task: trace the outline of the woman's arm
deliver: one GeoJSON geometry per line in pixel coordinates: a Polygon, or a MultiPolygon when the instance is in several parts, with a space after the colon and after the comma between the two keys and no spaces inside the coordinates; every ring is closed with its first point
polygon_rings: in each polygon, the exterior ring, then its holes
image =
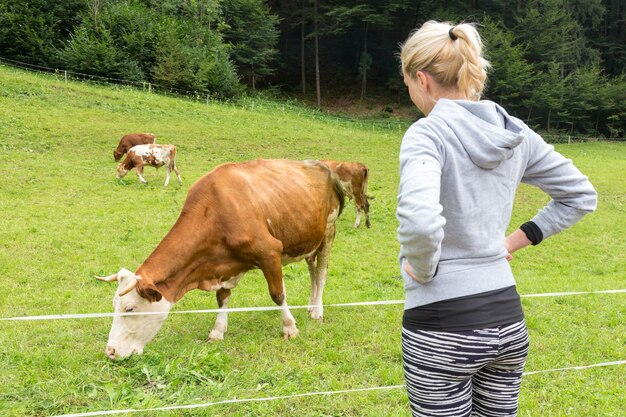
{"type": "Polygon", "coordinates": [[[401,245],[400,254],[403,269],[410,277],[418,282],[423,283],[430,281],[434,276],[439,260],[445,220],[441,214],[443,210],[439,200],[440,196],[440,184],[442,172],[442,166],[439,153],[433,141],[426,132],[420,129],[416,129],[408,132],[403,141],[400,154],[400,183],[398,197],[398,205],[396,213],[399,224],[398,231],[398,240],[401,245]]]}
{"type": "Polygon", "coordinates": [[[531,144],[528,165],[522,178],[522,182],[538,187],[548,194],[552,199],[538,214],[531,219],[532,224],[528,231],[527,235],[532,241],[534,235],[538,235],[536,244],[545,239],[568,228],[578,221],[585,215],[594,211],[597,205],[597,193],[587,177],[580,172],[569,159],[554,150],[554,146],[546,144],[540,136],[531,131],[528,137],[531,144]]]}
{"type": "Polygon", "coordinates": [[[505,238],[504,246],[508,252],[506,259],[509,260],[513,259],[512,254],[518,250],[526,247],[532,244],[531,240],[529,239],[524,231],[520,229],[517,229],[505,238]]]}

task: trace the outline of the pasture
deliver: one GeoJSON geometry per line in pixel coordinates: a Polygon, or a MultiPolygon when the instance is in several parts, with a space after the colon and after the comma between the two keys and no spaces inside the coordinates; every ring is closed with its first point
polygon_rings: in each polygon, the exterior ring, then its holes
{"type": "MultiPolygon", "coordinates": [[[[370,167],[371,229],[353,229],[354,207],[350,202],[339,221],[324,297],[324,304],[403,299],[403,291],[398,269],[395,210],[398,175],[397,155],[403,130],[380,125],[339,120],[308,110],[262,102],[246,106],[188,101],[122,88],[63,82],[62,77],[36,75],[0,67],[0,317],[109,312],[116,286],[94,280],[94,275],[111,275],[123,267],[134,271],[175,223],[189,186],[219,163],[259,158],[332,159],[363,162],[370,167]],[[155,132],[159,144],[176,144],[183,186],[174,181],[164,189],[164,170],[144,169],[147,185],[140,185],[133,170],[123,181],[116,180],[112,151],[123,133],[155,132]]],[[[103,354],[112,319],[98,318],[37,321],[0,321],[0,416],[46,416],[123,409],[142,409],[403,385],[400,349],[401,303],[381,306],[327,307],[323,324],[311,320],[303,309],[292,309],[299,328],[299,338],[286,342],[281,337],[279,311],[242,312],[229,314],[229,330],[223,343],[206,342],[216,314],[171,314],[143,355],[113,363],[103,354]]],[[[590,178],[599,193],[599,209],[573,228],[517,255],[512,262],[520,294],[626,289],[626,221],[626,145],[596,142],[557,146],[590,178]]],[[[626,297],[625,293],[522,298],[532,341],[527,372],[626,360],[626,297]]],[[[519,416],[623,416],[626,409],[626,365],[526,375],[522,385],[519,416]]],[[[409,416],[406,394],[402,387],[369,391],[315,395],[256,402],[225,403],[198,409],[125,413],[131,416],[245,416],[354,417],[409,416]]],[[[261,273],[254,271],[247,274],[233,293],[229,307],[274,306],[261,273]]],[[[283,268],[290,306],[307,305],[310,282],[305,262],[283,268]]],[[[548,201],[540,191],[523,185],[518,193],[512,225],[517,228],[548,201]]],[[[174,306],[173,311],[216,308],[215,295],[194,290],[174,306]]]]}

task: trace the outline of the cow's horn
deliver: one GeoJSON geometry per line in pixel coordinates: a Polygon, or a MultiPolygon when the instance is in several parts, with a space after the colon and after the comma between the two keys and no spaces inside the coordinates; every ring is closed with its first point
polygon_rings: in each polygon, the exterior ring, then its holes
{"type": "Polygon", "coordinates": [[[106,282],[110,282],[117,281],[118,279],[118,275],[117,273],[109,276],[104,277],[96,276],[94,277],[97,279],[106,282]]]}
{"type": "Polygon", "coordinates": [[[136,287],[137,283],[140,278],[136,276],[133,277],[136,279],[131,279],[130,283],[122,290],[118,292],[120,293],[118,294],[120,297],[126,295],[136,287]]]}

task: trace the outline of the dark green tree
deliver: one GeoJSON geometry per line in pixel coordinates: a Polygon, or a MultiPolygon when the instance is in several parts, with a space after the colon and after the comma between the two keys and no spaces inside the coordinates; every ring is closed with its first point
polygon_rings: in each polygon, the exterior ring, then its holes
{"type": "Polygon", "coordinates": [[[157,49],[157,62],[153,69],[154,81],[158,84],[171,89],[178,89],[206,94],[216,98],[229,98],[240,95],[239,80],[234,67],[228,56],[228,47],[220,42],[219,36],[213,32],[204,32],[204,36],[190,34],[188,27],[171,24],[163,33],[157,49]],[[188,43],[188,39],[195,39],[192,45],[188,43]],[[198,44],[205,47],[197,47],[198,44]]]}
{"type": "Polygon", "coordinates": [[[584,30],[565,6],[567,0],[533,0],[518,18],[517,24],[514,30],[517,36],[517,42],[525,44],[527,48],[526,58],[537,67],[538,71],[544,71],[555,62],[560,65],[561,78],[565,78],[569,73],[584,65],[595,64],[599,62],[599,52],[589,47],[588,42],[584,35],[584,30]]]}
{"type": "Polygon", "coordinates": [[[80,26],[62,51],[57,55],[64,67],[73,71],[91,75],[135,81],[142,81],[144,75],[141,71],[136,61],[130,59],[116,47],[110,32],[105,28],[101,28],[97,34],[91,29],[86,26],[80,26]]]}
{"type": "Polygon", "coordinates": [[[222,7],[224,25],[221,30],[225,41],[231,45],[232,51],[232,58],[249,81],[252,89],[255,90],[258,78],[272,74],[275,70],[272,65],[278,56],[277,43],[279,34],[277,29],[278,19],[270,10],[263,0],[223,0],[222,7]]]}
{"type": "Polygon", "coordinates": [[[534,83],[534,67],[525,60],[525,49],[523,45],[515,43],[515,34],[505,28],[503,24],[490,18],[485,18],[481,22],[483,37],[486,49],[486,58],[491,62],[485,96],[497,102],[520,115],[532,94],[534,83]]]}
{"type": "Polygon", "coordinates": [[[159,8],[151,8],[149,4],[139,0],[115,1],[109,0],[95,13],[85,13],[82,22],[66,45],[59,51],[58,56],[68,69],[89,74],[134,81],[149,81],[169,88],[203,93],[220,98],[231,97],[239,93],[239,83],[235,68],[228,55],[229,50],[218,31],[209,28],[220,23],[210,20],[219,14],[215,9],[211,12],[203,7],[209,4],[188,1],[177,3],[178,8],[165,8],[169,3],[162,4],[159,8]]]}
{"type": "Polygon", "coordinates": [[[602,59],[602,66],[606,74],[613,75],[621,75],[626,67],[626,3],[622,0],[588,0],[576,2],[568,2],[568,6],[574,16],[584,29],[586,37],[592,47],[600,52],[602,59]]]}
{"type": "Polygon", "coordinates": [[[590,65],[581,67],[567,76],[564,81],[565,85],[564,92],[564,100],[567,110],[567,117],[563,117],[562,122],[569,126],[569,131],[574,133],[592,132],[597,135],[600,120],[600,116],[605,105],[605,99],[600,95],[604,91],[608,81],[597,65],[590,65]]]}
{"type": "Polygon", "coordinates": [[[600,126],[603,126],[608,137],[613,138],[626,137],[626,107],[624,104],[624,97],[626,97],[626,74],[612,79],[598,95],[603,98],[603,113],[600,120],[600,126]]]}
{"type": "Polygon", "coordinates": [[[63,42],[70,38],[73,29],[81,20],[80,13],[86,10],[85,0],[30,0],[26,1],[0,0],[0,53],[3,57],[34,64],[48,66],[58,64],[55,60],[55,48],[62,46],[63,42]]]}
{"type": "Polygon", "coordinates": [[[358,72],[361,77],[361,90],[360,99],[363,100],[365,96],[367,83],[367,75],[372,63],[372,57],[368,50],[368,38],[371,28],[388,28],[392,26],[395,21],[397,13],[408,8],[409,0],[344,0],[341,4],[336,6],[332,5],[327,8],[327,15],[333,19],[334,23],[331,29],[335,34],[345,33],[350,28],[357,25],[362,27],[362,49],[357,63],[358,72]]]}
{"type": "Polygon", "coordinates": [[[535,127],[542,126],[549,131],[554,127],[553,116],[554,112],[565,112],[564,101],[565,85],[564,80],[561,76],[561,64],[554,62],[547,66],[546,70],[535,75],[531,99],[528,102],[529,109],[527,119],[528,123],[534,122],[535,127]]]}

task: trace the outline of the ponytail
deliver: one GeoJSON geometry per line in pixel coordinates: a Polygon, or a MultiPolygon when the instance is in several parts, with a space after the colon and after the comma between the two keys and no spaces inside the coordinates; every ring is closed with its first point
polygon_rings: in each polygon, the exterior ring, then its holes
{"type": "Polygon", "coordinates": [[[454,26],[446,22],[428,21],[418,30],[411,34],[407,40],[401,47],[400,55],[403,73],[413,78],[418,71],[428,72],[443,88],[456,87],[471,100],[478,100],[483,92],[487,76],[486,72],[489,67],[489,62],[483,58],[483,45],[479,33],[472,24],[464,23],[454,26]]]}

